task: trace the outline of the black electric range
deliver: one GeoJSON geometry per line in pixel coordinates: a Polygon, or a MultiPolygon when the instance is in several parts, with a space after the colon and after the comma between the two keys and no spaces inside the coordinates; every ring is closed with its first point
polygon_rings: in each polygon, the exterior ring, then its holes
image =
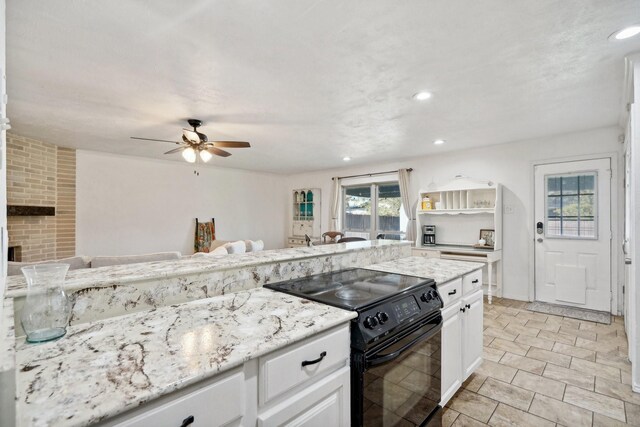
{"type": "Polygon", "coordinates": [[[264,285],[267,288],[348,310],[356,311],[359,316],[351,321],[351,354],[352,426],[364,426],[373,425],[390,426],[401,424],[437,426],[441,424],[440,391],[440,333],[442,326],[441,308],[442,301],[437,291],[434,280],[364,269],[352,269],[316,275],[294,280],[264,285]]]}

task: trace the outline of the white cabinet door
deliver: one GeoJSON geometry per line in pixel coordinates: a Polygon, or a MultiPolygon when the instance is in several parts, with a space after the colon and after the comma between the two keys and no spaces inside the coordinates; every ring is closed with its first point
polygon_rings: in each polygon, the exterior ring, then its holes
{"type": "Polygon", "coordinates": [[[346,366],[309,386],[299,393],[259,415],[258,420],[258,427],[292,426],[309,427],[325,427],[329,426],[346,427],[350,425],[350,368],[346,366]]]}
{"type": "Polygon", "coordinates": [[[462,383],[462,361],[461,357],[462,349],[462,313],[460,310],[460,303],[456,303],[443,311],[443,317],[444,321],[442,330],[441,361],[441,405],[444,406],[460,387],[462,383]]]}
{"type": "Polygon", "coordinates": [[[462,315],[462,362],[463,380],[467,379],[471,373],[473,373],[482,362],[483,342],[483,294],[481,289],[462,299],[463,310],[462,315]]]}

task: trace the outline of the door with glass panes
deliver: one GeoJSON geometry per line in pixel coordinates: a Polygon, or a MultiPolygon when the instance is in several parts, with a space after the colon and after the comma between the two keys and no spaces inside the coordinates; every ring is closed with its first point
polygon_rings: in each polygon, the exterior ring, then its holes
{"type": "Polygon", "coordinates": [[[611,306],[611,175],[610,159],[591,160],[555,163],[535,166],[534,244],[535,248],[535,300],[540,301],[610,312],[611,306]]]}
{"type": "Polygon", "coordinates": [[[407,219],[402,206],[399,186],[398,182],[363,184],[343,187],[342,219],[343,231],[347,237],[360,237],[373,240],[377,238],[396,239],[404,239],[407,219]]]}

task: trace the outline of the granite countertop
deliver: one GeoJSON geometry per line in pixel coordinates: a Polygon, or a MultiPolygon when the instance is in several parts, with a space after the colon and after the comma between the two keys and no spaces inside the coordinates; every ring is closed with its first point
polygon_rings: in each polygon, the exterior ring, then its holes
{"type": "MultiPolygon", "coordinates": [[[[171,261],[164,261],[119,265],[106,267],[72,270],[67,273],[64,287],[68,290],[75,290],[93,287],[103,287],[146,280],[161,279],[205,272],[218,271],[253,266],[281,261],[291,261],[322,256],[366,250],[377,247],[392,246],[406,246],[412,243],[407,241],[375,240],[306,247],[269,250],[239,254],[216,255],[194,258],[187,258],[171,261]]],[[[6,298],[13,298],[26,295],[26,282],[22,275],[7,277],[7,285],[6,298]]]]}
{"type": "Polygon", "coordinates": [[[450,260],[435,258],[427,258],[419,256],[408,257],[367,266],[362,268],[392,273],[395,273],[434,279],[437,284],[442,284],[483,267],[484,263],[450,260]]]}
{"type": "Polygon", "coordinates": [[[419,246],[412,249],[425,250],[452,251],[477,252],[482,253],[493,252],[497,251],[493,248],[489,247],[485,248],[481,247],[475,247],[472,245],[464,245],[442,244],[436,244],[438,245],[424,246],[419,246]]]}
{"type": "Polygon", "coordinates": [[[5,299],[3,303],[3,318],[0,319],[0,372],[8,371],[13,369],[15,365],[15,350],[14,346],[15,338],[13,299],[5,299]]]}
{"type": "Polygon", "coordinates": [[[17,394],[17,417],[19,426],[84,426],[137,407],[143,403],[240,365],[247,361],[350,320],[357,314],[262,288],[250,290],[69,327],[66,336],[57,341],[38,345],[18,343],[16,348],[17,394]]]}

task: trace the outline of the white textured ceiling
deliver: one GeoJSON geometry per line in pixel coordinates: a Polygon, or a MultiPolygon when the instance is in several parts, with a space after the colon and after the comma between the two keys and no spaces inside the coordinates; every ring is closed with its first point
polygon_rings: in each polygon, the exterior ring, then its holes
{"type": "Polygon", "coordinates": [[[354,164],[384,161],[575,131],[617,124],[622,94],[623,56],[640,48],[640,40],[612,43],[606,36],[625,25],[640,22],[640,2],[628,0],[457,0],[351,1],[337,0],[241,1],[7,0],[8,111],[15,133],[71,147],[160,158],[172,145],[131,140],[130,136],[177,140],[185,118],[194,117],[206,121],[202,131],[212,139],[249,140],[254,147],[248,150],[230,150],[234,156],[211,161],[218,165],[284,173],[343,166],[342,156],[351,156],[354,164]],[[410,97],[421,89],[433,92],[433,99],[419,104],[410,97]],[[432,139],[446,138],[445,146],[433,146],[432,139]]]}

